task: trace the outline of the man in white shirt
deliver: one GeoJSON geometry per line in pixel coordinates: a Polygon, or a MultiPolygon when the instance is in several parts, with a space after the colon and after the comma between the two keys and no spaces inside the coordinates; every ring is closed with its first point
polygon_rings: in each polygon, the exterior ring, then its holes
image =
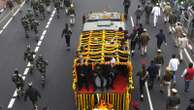
{"type": "Polygon", "coordinates": [[[161,15],[160,8],[158,3],[155,4],[157,5],[153,7],[152,12],[152,13],[154,17],[154,22],[153,20],[154,24],[154,26],[155,28],[158,20],[158,17],[161,15]]]}
{"type": "Polygon", "coordinates": [[[180,62],[182,62],[183,58],[183,52],[184,48],[188,47],[188,48],[192,50],[192,47],[189,43],[188,37],[187,39],[185,32],[184,34],[183,32],[183,36],[178,38],[178,42],[179,52],[180,58],[180,62]]]}
{"type": "Polygon", "coordinates": [[[178,69],[178,67],[180,63],[178,57],[177,59],[175,54],[173,54],[171,60],[170,58],[169,66],[171,69],[173,73],[173,82],[175,85],[176,81],[176,72],[178,69]]]}

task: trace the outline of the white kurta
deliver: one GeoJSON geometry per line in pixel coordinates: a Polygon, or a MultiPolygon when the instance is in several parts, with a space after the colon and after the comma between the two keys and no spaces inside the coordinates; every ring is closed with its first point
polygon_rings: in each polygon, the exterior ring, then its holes
{"type": "Polygon", "coordinates": [[[154,26],[155,28],[158,20],[158,18],[161,14],[161,11],[159,6],[155,6],[154,8],[153,6],[152,13],[154,16],[154,22],[153,20],[154,24],[154,26]]]}

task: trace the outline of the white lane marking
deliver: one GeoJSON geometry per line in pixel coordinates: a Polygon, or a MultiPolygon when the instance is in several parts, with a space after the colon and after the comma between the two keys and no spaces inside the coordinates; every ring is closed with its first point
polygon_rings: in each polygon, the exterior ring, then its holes
{"type": "Polygon", "coordinates": [[[2,30],[4,30],[12,20],[13,18],[12,16],[8,21],[3,27],[2,30]]]}
{"type": "Polygon", "coordinates": [[[172,28],[173,31],[175,31],[174,25],[172,28]]]}
{"type": "Polygon", "coordinates": [[[12,98],[9,103],[8,108],[9,109],[11,109],[12,108],[14,103],[15,103],[16,98],[12,98]]]}
{"type": "Polygon", "coordinates": [[[28,62],[27,67],[30,67],[31,66],[30,62],[28,62]]]}
{"type": "Polygon", "coordinates": [[[2,34],[3,30],[0,30],[0,36],[2,34]]]}
{"type": "Polygon", "coordinates": [[[186,55],[191,63],[192,61],[193,63],[192,59],[189,54],[186,48],[184,48],[184,53],[185,51],[186,55]]]}
{"type": "Polygon", "coordinates": [[[21,8],[17,10],[13,15],[14,16],[18,13],[25,3],[25,0],[24,1],[19,7],[21,8]]]}
{"type": "MultiPolygon", "coordinates": [[[[16,100],[17,94],[17,89],[16,89],[13,95],[13,99],[12,97],[7,107],[8,109],[12,109],[14,104],[16,100]]],[[[31,65],[28,61],[27,67],[24,72],[23,75],[27,75],[29,70],[29,66],[31,65]]],[[[55,8],[52,13],[50,17],[53,18],[54,14],[55,16],[56,9],[57,8],[55,8]]],[[[45,30],[43,31],[41,36],[44,36],[46,35],[45,30]]],[[[41,46],[37,44],[36,48],[35,49],[34,52],[35,50],[38,52],[39,48],[36,50],[37,46],[38,47],[41,46]]],[[[23,78],[25,79],[27,77],[24,76],[23,78]]],[[[52,19],[50,22],[51,24],[52,19]]],[[[36,57],[36,56],[37,55],[33,56],[36,57]]],[[[45,37],[43,37],[43,38],[44,38],[45,37]]],[[[40,42],[40,39],[39,40],[40,42]]]]}
{"type": "Polygon", "coordinates": [[[132,15],[131,18],[132,27],[134,27],[134,21],[132,15]]]}
{"type": "Polygon", "coordinates": [[[146,80],[145,84],[146,92],[148,97],[148,101],[150,106],[150,110],[153,110],[153,106],[152,101],[150,95],[149,89],[148,88],[148,84],[146,80]]]}
{"type": "Polygon", "coordinates": [[[39,47],[42,43],[42,41],[38,41],[37,47],[38,45],[39,47]]]}
{"type": "Polygon", "coordinates": [[[17,97],[17,88],[14,92],[13,97],[17,97]]]}
{"type": "Polygon", "coordinates": [[[40,39],[41,40],[43,40],[45,35],[47,31],[48,30],[44,30],[40,39]]]}
{"type": "Polygon", "coordinates": [[[49,24],[47,24],[45,28],[47,29],[49,26],[49,24]]]}
{"type": "Polygon", "coordinates": [[[24,72],[23,75],[27,75],[30,68],[28,67],[27,67],[24,72]]]}
{"type": "Polygon", "coordinates": [[[38,52],[39,48],[40,47],[36,47],[34,51],[36,54],[38,52]]]}
{"type": "Polygon", "coordinates": [[[13,15],[3,27],[0,31],[0,34],[4,33],[3,32],[6,28],[16,15],[21,9],[24,5],[25,4],[25,0],[24,0],[17,10],[13,15]]]}

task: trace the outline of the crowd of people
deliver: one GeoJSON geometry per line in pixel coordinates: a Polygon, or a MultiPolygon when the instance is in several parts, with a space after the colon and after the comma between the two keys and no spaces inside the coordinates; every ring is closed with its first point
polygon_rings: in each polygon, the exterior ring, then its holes
{"type": "MultiPolygon", "coordinates": [[[[41,22],[41,20],[45,20],[47,16],[47,14],[51,14],[51,12],[55,7],[57,16],[58,20],[60,17],[60,9],[61,11],[64,7],[64,13],[66,9],[67,10],[68,10],[66,14],[68,15],[75,14],[75,8],[73,2],[74,1],[66,0],[52,0],[54,1],[48,0],[26,0],[26,2],[29,8],[26,10],[22,10],[20,11],[22,15],[23,15],[21,19],[21,23],[24,29],[25,33],[25,37],[29,40],[30,36],[30,31],[34,32],[36,37],[36,41],[40,40],[39,39],[38,35],[39,31],[38,25],[39,26],[41,22]]],[[[28,82],[28,86],[26,89],[25,84],[25,77],[22,75],[16,67],[12,75],[12,80],[16,87],[17,94],[16,98],[21,100],[23,97],[26,102],[28,98],[29,98],[33,105],[33,109],[35,110],[39,110],[40,109],[38,106],[38,101],[41,97],[41,95],[39,91],[34,87],[32,82],[30,81],[28,82]]],[[[46,72],[48,64],[48,61],[44,59],[42,55],[40,54],[36,59],[36,52],[32,50],[31,46],[27,44],[27,47],[24,53],[24,61],[28,64],[27,67],[29,71],[26,72],[29,72],[31,76],[32,75],[37,72],[39,72],[41,77],[41,85],[44,89],[46,82],[46,72]]],[[[67,50],[70,50],[70,40],[72,32],[69,23],[66,23],[65,27],[62,31],[62,33],[61,38],[65,37],[67,46],[67,50]]],[[[44,106],[42,110],[48,110],[48,108],[44,106]]],[[[10,2],[14,2],[12,1],[10,0],[10,2]]]]}
{"type": "MultiPolygon", "coordinates": [[[[145,57],[150,39],[152,38],[146,28],[144,28],[143,24],[150,26],[150,18],[152,14],[153,16],[153,27],[157,29],[159,28],[159,32],[154,36],[156,37],[157,51],[155,57],[151,60],[149,65],[145,63],[141,63],[141,68],[136,74],[139,78],[139,85],[140,99],[143,100],[144,96],[144,92],[145,82],[148,82],[148,86],[149,90],[155,89],[154,88],[155,80],[158,79],[160,84],[160,91],[163,95],[165,93],[167,97],[166,106],[166,110],[178,110],[180,107],[181,99],[179,95],[178,91],[176,87],[177,71],[179,70],[179,66],[183,61],[183,50],[187,48],[188,48],[192,51],[192,46],[190,42],[189,41],[187,34],[184,30],[183,24],[180,22],[171,6],[171,3],[167,1],[163,7],[160,6],[159,3],[152,4],[151,1],[147,1],[141,5],[138,5],[136,10],[134,14],[135,16],[135,26],[133,30],[129,36],[129,40],[131,41],[131,49],[132,59],[136,49],[136,45],[138,45],[138,50],[140,50],[141,55],[145,57]],[[164,25],[165,23],[169,27],[169,34],[173,34],[173,38],[175,43],[175,47],[178,49],[179,55],[173,54],[172,55],[166,68],[162,71],[164,67],[163,66],[165,62],[167,62],[164,58],[164,52],[161,47],[163,43],[167,46],[167,42],[166,35],[167,37],[168,33],[165,33],[163,29],[158,25],[159,23],[158,22],[160,18],[164,18],[164,25]],[[145,23],[142,23],[142,16],[145,15],[145,23]]],[[[186,67],[181,76],[179,77],[182,77],[185,83],[184,90],[185,93],[189,92],[190,84],[193,79],[194,75],[194,71],[193,62],[189,62],[187,69],[186,67]]],[[[193,98],[192,96],[190,100],[191,104],[187,107],[187,110],[194,110],[193,102],[193,98]]],[[[128,13],[126,10],[126,6],[124,5],[124,10],[126,16],[128,13]]],[[[130,0],[124,0],[124,4],[129,2],[130,4],[130,0]]]]}

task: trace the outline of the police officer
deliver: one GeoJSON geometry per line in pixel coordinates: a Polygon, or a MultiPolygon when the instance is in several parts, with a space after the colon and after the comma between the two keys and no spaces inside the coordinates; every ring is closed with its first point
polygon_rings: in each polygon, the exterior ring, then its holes
{"type": "Polygon", "coordinates": [[[35,52],[32,51],[30,47],[30,45],[28,45],[26,51],[24,53],[24,59],[26,62],[30,62],[31,66],[30,67],[30,73],[32,74],[34,67],[34,59],[33,55],[35,55],[35,52]]]}
{"type": "Polygon", "coordinates": [[[45,9],[43,3],[40,3],[39,6],[38,10],[39,8],[39,13],[41,14],[43,21],[45,18],[45,9]]]}
{"type": "Polygon", "coordinates": [[[40,23],[39,22],[39,21],[34,19],[31,24],[32,30],[36,33],[34,34],[38,34],[38,27],[40,23]]]}
{"type": "MultiPolygon", "coordinates": [[[[62,33],[61,37],[65,37],[67,48],[67,50],[70,50],[70,40],[72,33],[71,29],[69,28],[64,28],[62,32],[62,33]]],[[[68,27],[67,23],[66,26],[68,27]]]]}
{"type": "Polygon", "coordinates": [[[130,6],[131,3],[130,0],[125,0],[123,1],[124,11],[125,16],[126,20],[128,16],[128,10],[130,6]]]}
{"type": "Polygon", "coordinates": [[[156,54],[154,58],[154,61],[156,65],[157,65],[159,69],[158,74],[158,80],[161,79],[161,73],[162,65],[164,65],[164,58],[162,54],[161,49],[158,49],[156,54]]]}
{"type": "Polygon", "coordinates": [[[56,9],[57,14],[57,18],[61,17],[60,16],[59,14],[60,8],[60,0],[55,0],[54,3],[54,5],[56,9]]]}
{"type": "Polygon", "coordinates": [[[23,18],[22,16],[21,22],[24,28],[26,38],[29,38],[28,32],[30,31],[29,22],[29,21],[25,15],[23,18]]]}
{"type": "Polygon", "coordinates": [[[31,23],[31,19],[32,20],[34,16],[32,10],[29,8],[27,11],[26,16],[27,20],[28,18],[31,23]]]}
{"type": "Polygon", "coordinates": [[[42,56],[43,55],[39,55],[36,61],[36,67],[37,69],[41,74],[42,85],[44,86],[46,78],[46,68],[48,64],[48,61],[44,60],[42,56]]]}
{"type": "Polygon", "coordinates": [[[178,110],[180,107],[180,101],[181,103],[180,99],[180,95],[179,97],[177,89],[173,88],[171,89],[172,95],[170,96],[168,96],[166,104],[166,110],[178,110]]]}
{"type": "Polygon", "coordinates": [[[170,5],[170,2],[166,2],[168,3],[164,6],[164,19],[165,23],[169,22],[169,17],[172,12],[172,9],[170,5]]]}
{"type": "Polygon", "coordinates": [[[16,97],[20,98],[20,95],[23,95],[24,91],[24,81],[21,74],[19,74],[19,72],[17,68],[14,70],[14,72],[12,76],[12,80],[16,86],[18,96],[16,97]]]}
{"type": "Polygon", "coordinates": [[[37,0],[32,0],[31,2],[31,6],[33,9],[34,13],[37,18],[38,15],[38,10],[39,6],[38,8],[39,4],[39,1],[37,0]]]}
{"type": "Polygon", "coordinates": [[[38,26],[40,25],[39,21],[34,19],[31,24],[31,28],[34,32],[36,37],[35,39],[38,43],[38,26]]]}
{"type": "Polygon", "coordinates": [[[38,90],[37,89],[32,87],[32,82],[30,82],[29,84],[28,82],[28,87],[25,93],[24,101],[25,100],[26,102],[28,97],[29,98],[33,105],[34,109],[38,108],[37,107],[37,103],[39,98],[41,98],[41,96],[38,90]]]}

